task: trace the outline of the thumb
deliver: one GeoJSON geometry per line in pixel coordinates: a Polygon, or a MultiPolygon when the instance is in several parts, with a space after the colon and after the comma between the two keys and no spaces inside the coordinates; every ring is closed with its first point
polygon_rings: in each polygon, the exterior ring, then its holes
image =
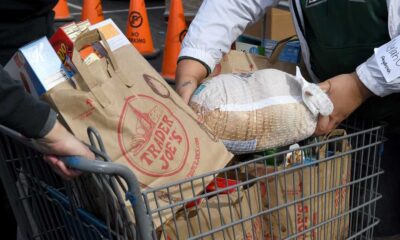
{"type": "Polygon", "coordinates": [[[330,87],[331,89],[331,84],[330,80],[329,80],[322,82],[317,85],[324,91],[324,92],[329,93],[330,87]]]}

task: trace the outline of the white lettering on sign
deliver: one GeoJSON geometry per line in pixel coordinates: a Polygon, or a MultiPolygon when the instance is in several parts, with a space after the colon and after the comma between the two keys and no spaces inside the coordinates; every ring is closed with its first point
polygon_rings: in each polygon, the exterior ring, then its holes
{"type": "Polygon", "coordinates": [[[380,47],[375,49],[375,58],[380,69],[384,77],[387,82],[391,82],[400,77],[400,37],[396,37],[396,38],[380,47]]]}

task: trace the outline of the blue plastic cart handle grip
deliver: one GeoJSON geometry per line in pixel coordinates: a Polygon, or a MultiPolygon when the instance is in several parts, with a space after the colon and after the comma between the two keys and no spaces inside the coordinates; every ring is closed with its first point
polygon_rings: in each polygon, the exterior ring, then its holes
{"type": "Polygon", "coordinates": [[[72,168],[79,169],[79,168],[81,161],[83,158],[79,156],[63,156],[65,157],[61,157],[61,160],[68,166],[72,168]]]}

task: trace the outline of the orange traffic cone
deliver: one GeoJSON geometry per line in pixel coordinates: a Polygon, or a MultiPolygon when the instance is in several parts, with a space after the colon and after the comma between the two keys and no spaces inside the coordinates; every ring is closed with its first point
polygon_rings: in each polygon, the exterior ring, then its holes
{"type": "Polygon", "coordinates": [[[54,8],[53,10],[55,13],[55,21],[72,21],[73,19],[73,18],[70,13],[68,8],[67,1],[68,0],[59,0],[57,4],[54,8]]]}
{"type": "Polygon", "coordinates": [[[177,65],[178,56],[181,48],[181,44],[184,38],[187,31],[184,13],[182,2],[181,0],[170,0],[170,12],[167,31],[165,45],[163,60],[162,69],[162,75],[166,80],[174,81],[175,77],[175,73],[177,65]]]}
{"type": "Polygon", "coordinates": [[[129,40],[134,46],[144,57],[149,58],[154,58],[159,54],[160,50],[154,48],[151,32],[144,0],[131,0],[130,2],[129,15],[127,25],[126,35],[129,40]]]}
{"type": "Polygon", "coordinates": [[[83,3],[83,7],[82,12],[81,21],[88,20],[91,24],[95,24],[104,20],[104,19],[101,0],[84,0],[83,3]]]}

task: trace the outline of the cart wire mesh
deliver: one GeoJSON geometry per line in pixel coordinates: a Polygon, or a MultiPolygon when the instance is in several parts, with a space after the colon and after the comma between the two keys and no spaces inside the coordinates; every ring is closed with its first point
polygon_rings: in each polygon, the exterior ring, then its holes
{"type": "MultiPolygon", "coordinates": [[[[139,195],[130,199],[140,198],[144,203],[142,207],[148,215],[143,221],[149,224],[153,239],[335,239],[372,239],[374,227],[380,222],[375,216],[376,202],[382,197],[378,192],[379,176],[384,172],[380,167],[380,162],[383,151],[384,133],[384,126],[352,119],[340,125],[347,132],[324,138],[311,138],[301,142],[296,146],[279,148],[274,152],[238,156],[224,169],[142,190],[139,195]]],[[[27,239],[143,239],[139,234],[145,230],[137,222],[135,214],[130,205],[138,205],[136,201],[125,201],[124,196],[129,191],[126,183],[127,179],[115,174],[86,173],[74,181],[63,181],[43,162],[41,154],[4,134],[0,134],[0,174],[19,226],[21,235],[27,239]]],[[[92,147],[98,159],[106,162],[110,161],[106,154],[99,135],[94,131],[89,131],[92,147]]]]}

